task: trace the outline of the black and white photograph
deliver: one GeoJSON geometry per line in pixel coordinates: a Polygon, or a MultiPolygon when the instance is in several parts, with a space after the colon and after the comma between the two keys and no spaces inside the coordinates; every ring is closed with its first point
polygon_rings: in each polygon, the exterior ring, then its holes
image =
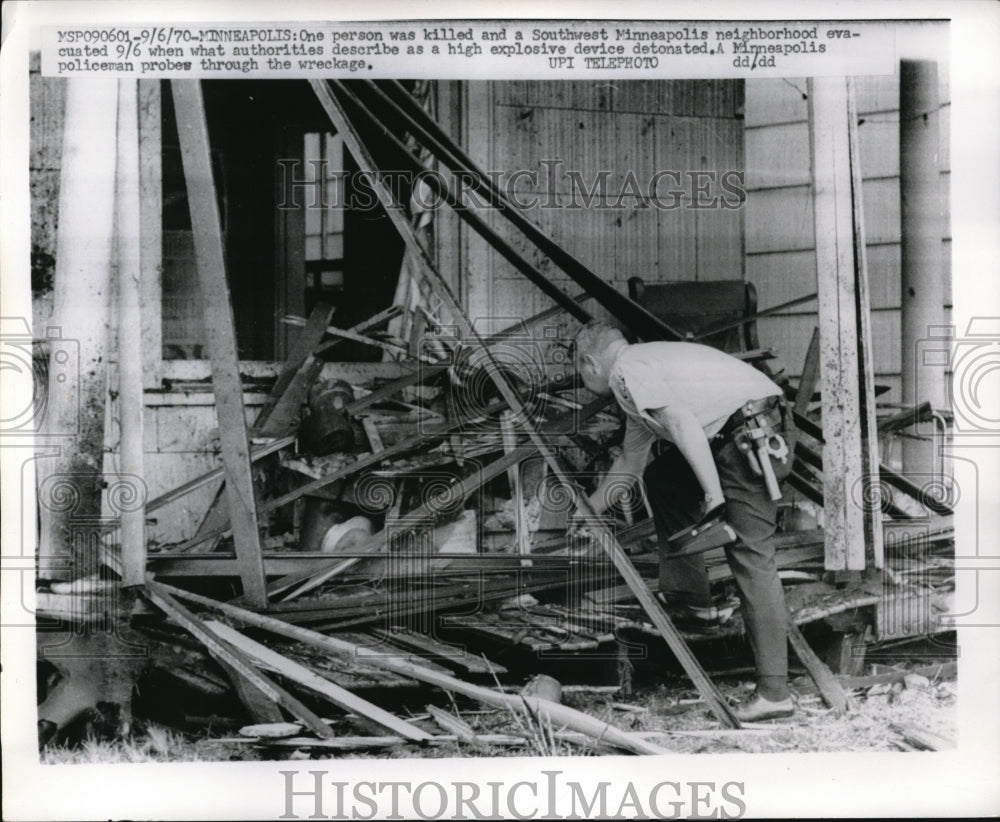
{"type": "Polygon", "coordinates": [[[113,15],[114,3],[60,4],[26,26],[38,3],[11,3],[27,30],[4,50],[6,104],[25,112],[3,146],[3,582],[4,783],[23,773],[50,787],[4,802],[9,819],[98,818],[731,818],[790,815],[984,815],[1000,809],[995,785],[997,653],[995,471],[997,448],[996,56],[961,49],[959,32],[997,29],[997,13],[885,19],[809,5],[806,19],[662,19],[663,12],[549,18],[371,13],[314,5],[289,11],[217,4],[113,15]],[[92,21],[70,6],[105,7],[92,21]]]}

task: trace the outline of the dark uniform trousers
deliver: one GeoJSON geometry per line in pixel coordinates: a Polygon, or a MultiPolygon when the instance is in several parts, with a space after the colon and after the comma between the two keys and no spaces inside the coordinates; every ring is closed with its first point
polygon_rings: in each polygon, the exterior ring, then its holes
{"type": "MultiPolygon", "coordinates": [[[[769,699],[784,699],[787,695],[787,610],[774,559],[773,537],[776,527],[777,503],[771,500],[762,477],[757,476],[730,438],[711,444],[726,503],[726,519],[739,539],[725,548],[726,555],[740,595],[743,616],[756,662],[759,691],[769,699]]],[[[710,605],[712,601],[704,553],[672,558],[667,537],[697,522],[704,493],[686,459],[670,443],[658,442],[654,447],[654,457],[643,476],[650,506],[653,512],[660,549],[660,589],[671,602],[694,605],[710,605]]],[[[785,463],[773,461],[775,475],[780,481],[790,473],[792,460],[790,454],[785,463]]]]}

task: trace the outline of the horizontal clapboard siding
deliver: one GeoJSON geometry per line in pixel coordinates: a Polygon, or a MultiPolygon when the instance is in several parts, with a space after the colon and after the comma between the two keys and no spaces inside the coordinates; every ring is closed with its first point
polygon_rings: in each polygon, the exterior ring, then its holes
{"type": "MultiPolygon", "coordinates": [[[[764,308],[816,292],[812,195],[810,183],[806,82],[805,78],[753,80],[746,81],[745,144],[747,192],[746,215],[746,278],[757,287],[760,307],[764,308]]],[[[879,401],[895,403],[900,397],[900,244],[898,75],[855,78],[861,160],[876,382],[891,389],[879,401]]],[[[778,352],[792,375],[799,375],[817,317],[817,305],[814,301],[759,322],[760,340],[778,352]]],[[[950,109],[945,104],[940,111],[942,208],[945,221],[943,277],[950,283],[950,109]]],[[[948,102],[947,65],[939,64],[942,104],[948,102]]]]}

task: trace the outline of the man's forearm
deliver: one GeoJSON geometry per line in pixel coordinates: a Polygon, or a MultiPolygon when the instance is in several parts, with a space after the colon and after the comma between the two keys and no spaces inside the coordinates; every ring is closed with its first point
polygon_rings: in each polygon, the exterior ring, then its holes
{"type": "Polygon", "coordinates": [[[722,503],[724,499],[718,473],[709,443],[703,429],[691,415],[679,413],[668,414],[661,411],[654,412],[654,419],[664,427],[677,448],[687,461],[706,495],[706,506],[710,508],[722,503]]]}

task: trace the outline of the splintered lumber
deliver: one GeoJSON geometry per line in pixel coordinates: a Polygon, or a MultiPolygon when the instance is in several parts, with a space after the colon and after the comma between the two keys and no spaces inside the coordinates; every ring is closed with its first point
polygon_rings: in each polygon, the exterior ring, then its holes
{"type": "Polygon", "coordinates": [[[955,749],[955,743],[951,740],[919,727],[911,723],[892,723],[889,728],[895,732],[899,733],[907,744],[921,750],[938,751],[955,749]]]}
{"type": "Polygon", "coordinates": [[[788,623],[788,634],[789,642],[799,659],[803,664],[816,684],[824,700],[830,708],[839,713],[847,710],[848,704],[847,694],[843,687],[829,668],[816,654],[809,645],[801,631],[790,616],[788,623]]]}
{"type": "MultiPolygon", "coordinates": [[[[373,405],[392,398],[405,388],[432,378],[447,371],[452,363],[446,361],[439,364],[431,364],[416,368],[412,372],[382,386],[346,406],[345,410],[349,415],[353,415],[373,405]]],[[[517,337],[525,334],[534,326],[560,315],[565,309],[560,305],[541,312],[524,320],[520,320],[487,338],[486,343],[491,345],[513,336],[517,337]]],[[[572,298],[576,304],[588,300],[589,295],[582,293],[572,298]]]]}
{"type": "Polygon", "coordinates": [[[211,151],[200,83],[196,80],[171,80],[193,233],[206,342],[210,354],[223,461],[226,472],[226,495],[241,572],[244,595],[253,605],[262,606],[267,602],[256,504],[232,307],[227,283],[221,225],[212,170],[211,151]]]}
{"type": "Polygon", "coordinates": [[[468,683],[449,675],[432,671],[410,661],[381,654],[368,648],[304,628],[286,623],[274,618],[160,583],[148,583],[179,598],[205,606],[241,622],[343,657],[349,660],[360,658],[374,666],[471,698],[485,705],[523,712],[525,703],[534,711],[551,722],[554,727],[564,727],[585,734],[592,739],[638,754],[662,754],[670,751],[643,739],[630,736],[612,725],[564,705],[530,697],[502,693],[468,683]]]}
{"type": "Polygon", "coordinates": [[[376,629],[371,631],[372,636],[412,650],[417,655],[425,655],[433,658],[443,665],[453,668],[459,668],[470,674],[491,674],[501,675],[507,673],[506,667],[496,662],[469,653],[463,648],[445,643],[423,634],[393,626],[390,630],[376,629]]]}
{"type": "Polygon", "coordinates": [[[409,740],[420,741],[431,738],[431,735],[387,711],[357,696],[315,673],[299,663],[286,658],[275,651],[253,640],[225,624],[215,621],[205,621],[205,626],[219,637],[268,668],[320,694],[334,704],[365,719],[375,723],[409,740]]]}
{"type": "MultiPolygon", "coordinates": [[[[448,490],[443,496],[456,504],[511,467],[534,455],[538,449],[529,444],[522,444],[498,459],[478,469],[455,487],[448,490]]],[[[271,597],[298,585],[286,598],[291,599],[317,587],[361,561],[356,558],[333,560],[325,569],[290,576],[271,583],[266,590],[271,597]]],[[[545,433],[555,435],[562,429],[569,431],[568,424],[588,419],[606,406],[609,399],[599,397],[579,411],[557,416],[545,426],[545,433]]],[[[391,527],[392,534],[402,533],[407,527],[417,527],[433,520],[436,508],[442,503],[436,496],[416,509],[401,516],[391,527]]],[[[356,547],[354,551],[374,553],[387,544],[387,530],[383,529],[356,547]]],[[[388,449],[372,456],[382,456],[394,449],[388,449]]]]}
{"type": "MultiPolygon", "coordinates": [[[[303,485],[277,498],[263,502],[258,507],[259,513],[266,513],[281,507],[307,495],[314,493],[331,484],[384,461],[412,450],[467,423],[465,418],[455,422],[441,423],[430,426],[422,433],[406,439],[382,451],[365,455],[340,469],[303,485]]],[[[230,527],[223,525],[209,532],[193,538],[177,546],[173,550],[182,551],[229,533],[230,527]]],[[[496,408],[502,407],[497,403],[496,408]]]]}
{"type": "Polygon", "coordinates": [[[318,373],[312,374],[306,367],[312,365],[311,357],[315,348],[322,342],[334,310],[332,306],[320,302],[314,308],[299,335],[264,405],[258,413],[254,426],[261,436],[279,436],[287,434],[298,424],[300,407],[305,403],[310,389],[318,373]]]}
{"type": "MultiPolygon", "coordinates": [[[[288,434],[298,422],[300,406],[305,402],[310,386],[318,374],[318,369],[308,370],[305,365],[314,347],[321,342],[334,308],[321,302],[314,308],[306,325],[300,333],[290,356],[283,366],[263,406],[258,413],[254,423],[254,428],[260,436],[276,436],[288,434]]],[[[209,532],[228,522],[228,511],[224,502],[224,487],[220,487],[212,503],[203,517],[196,532],[196,537],[209,532]]]]}
{"type": "Polygon", "coordinates": [[[238,674],[248,686],[253,687],[265,698],[284,707],[321,738],[328,738],[334,735],[328,725],[294,697],[259,671],[242,651],[219,639],[202,621],[174,599],[171,590],[147,577],[146,594],[150,600],[198,639],[212,655],[238,674]]]}
{"type": "Polygon", "coordinates": [[[471,726],[459,717],[457,717],[433,705],[427,705],[426,709],[431,716],[441,729],[448,733],[453,734],[459,739],[463,741],[472,742],[477,741],[476,732],[471,726]]]}
{"type": "Polygon", "coordinates": [[[414,233],[403,209],[389,186],[377,174],[377,168],[367,147],[327,83],[317,80],[309,81],[325,111],[361,169],[376,178],[373,186],[387,214],[402,237],[407,248],[421,264],[421,268],[428,282],[463,334],[480,347],[484,354],[483,366],[512,412],[516,415],[529,438],[579,510],[599,523],[594,530],[601,546],[630,587],[698,690],[702,694],[716,718],[726,727],[740,727],[738,719],[707,676],[662,606],[651,593],[608,527],[599,521],[589,503],[570,480],[560,461],[533,425],[517,392],[513,387],[414,233]]]}

